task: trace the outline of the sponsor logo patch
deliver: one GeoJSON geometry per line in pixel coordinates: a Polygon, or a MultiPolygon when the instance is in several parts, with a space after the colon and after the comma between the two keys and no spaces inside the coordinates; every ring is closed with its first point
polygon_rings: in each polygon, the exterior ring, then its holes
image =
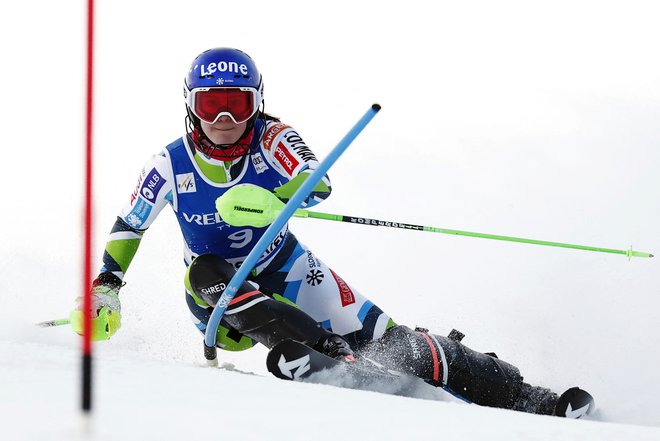
{"type": "Polygon", "coordinates": [[[140,188],[146,174],[144,169],[142,169],[135,188],[131,196],[130,203],[132,205],[134,204],[140,192],[140,188]]]}
{"type": "Polygon", "coordinates": [[[191,173],[180,174],[176,175],[176,179],[177,191],[179,194],[186,193],[191,193],[196,192],[196,186],[195,182],[194,173],[190,172],[191,173]]]}
{"type": "Polygon", "coordinates": [[[306,276],[306,280],[309,285],[314,286],[319,285],[322,283],[324,276],[323,272],[321,270],[313,269],[306,276]]]}
{"type": "Polygon", "coordinates": [[[339,289],[340,296],[342,304],[342,308],[347,306],[355,303],[355,297],[347,283],[331,269],[330,271],[334,278],[336,282],[339,289]]]}
{"type": "Polygon", "coordinates": [[[239,64],[236,62],[219,61],[211,63],[207,64],[197,65],[191,68],[191,73],[199,69],[199,77],[212,76],[217,72],[222,72],[239,73],[243,75],[248,75],[248,68],[244,63],[239,64]]]}
{"type": "Polygon", "coordinates": [[[189,214],[183,211],[183,216],[186,222],[190,223],[194,223],[198,225],[210,225],[223,224],[219,227],[222,228],[226,225],[222,220],[218,212],[211,213],[195,214],[189,214]]]}
{"type": "Polygon", "coordinates": [[[291,153],[284,145],[282,142],[279,142],[275,150],[274,155],[275,158],[290,175],[293,174],[294,170],[298,167],[299,163],[295,157],[291,153]]]}
{"type": "Polygon", "coordinates": [[[284,139],[289,145],[291,150],[297,154],[304,162],[317,161],[317,159],[310,149],[306,145],[298,133],[294,131],[290,131],[285,134],[284,139]]]}
{"type": "Polygon", "coordinates": [[[264,135],[263,140],[263,145],[264,149],[270,151],[272,147],[273,142],[278,134],[284,130],[291,127],[281,123],[277,123],[269,128],[264,135]]]}
{"type": "Polygon", "coordinates": [[[291,361],[287,361],[284,355],[280,355],[280,359],[278,361],[278,367],[281,373],[292,379],[298,379],[303,375],[310,370],[310,356],[306,355],[300,358],[291,361]]]}
{"type": "Polygon", "coordinates": [[[260,259],[261,261],[267,257],[281,245],[285,239],[288,231],[286,227],[283,228],[271,243],[266,249],[262,255],[260,259]]]}
{"type": "Polygon", "coordinates": [[[126,218],[127,223],[134,228],[138,228],[142,226],[149,216],[152,209],[152,205],[150,204],[141,197],[138,197],[136,202],[133,208],[126,218]]]}
{"type": "Polygon", "coordinates": [[[166,181],[159,173],[154,167],[147,175],[143,182],[141,188],[140,193],[148,202],[154,203],[157,195],[159,191],[166,181]]]}
{"type": "Polygon", "coordinates": [[[310,269],[314,268],[321,267],[321,264],[319,260],[313,255],[311,251],[307,250],[307,262],[308,266],[310,269]]]}
{"type": "Polygon", "coordinates": [[[260,174],[269,169],[269,168],[266,164],[261,154],[261,153],[256,152],[258,153],[253,154],[252,157],[252,162],[255,169],[258,174],[260,174]]]}
{"type": "Polygon", "coordinates": [[[417,340],[412,336],[408,336],[409,343],[410,343],[413,355],[413,359],[420,359],[421,357],[421,351],[418,344],[417,340]]]}
{"type": "Polygon", "coordinates": [[[221,283],[208,287],[200,289],[202,293],[208,296],[215,295],[219,295],[223,293],[226,288],[226,286],[224,283],[220,282],[221,283]]]}

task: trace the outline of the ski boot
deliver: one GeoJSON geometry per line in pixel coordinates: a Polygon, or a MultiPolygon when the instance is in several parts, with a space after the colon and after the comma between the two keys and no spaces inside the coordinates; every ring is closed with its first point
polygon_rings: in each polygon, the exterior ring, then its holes
{"type": "Polygon", "coordinates": [[[512,409],[523,412],[544,415],[551,415],[573,419],[577,419],[585,415],[592,414],[594,407],[594,401],[592,396],[587,392],[576,387],[571,388],[566,391],[560,396],[548,389],[523,383],[520,394],[512,409]]]}
{"type": "Polygon", "coordinates": [[[339,335],[334,334],[329,337],[321,341],[314,346],[314,349],[334,359],[351,363],[355,363],[355,357],[353,352],[348,343],[339,335]]]}
{"type": "Polygon", "coordinates": [[[512,410],[535,414],[546,415],[553,415],[559,398],[557,394],[553,392],[549,389],[537,386],[531,386],[530,384],[523,382],[520,393],[512,408],[512,410]]]}

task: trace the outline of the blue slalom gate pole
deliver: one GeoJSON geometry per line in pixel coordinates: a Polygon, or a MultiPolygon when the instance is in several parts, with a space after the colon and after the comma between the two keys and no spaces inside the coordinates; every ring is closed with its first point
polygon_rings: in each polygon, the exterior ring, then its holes
{"type": "Polygon", "coordinates": [[[232,278],[222,294],[209,319],[205,333],[205,347],[210,348],[215,348],[217,330],[220,322],[229,304],[236,294],[238,290],[270,243],[288,221],[295,211],[308,196],[331,167],[344,152],[352,142],[373,118],[380,109],[380,105],[374,103],[370,108],[340,141],[337,145],[319,165],[317,169],[309,176],[291,198],[277,217],[265,232],[232,278]]]}

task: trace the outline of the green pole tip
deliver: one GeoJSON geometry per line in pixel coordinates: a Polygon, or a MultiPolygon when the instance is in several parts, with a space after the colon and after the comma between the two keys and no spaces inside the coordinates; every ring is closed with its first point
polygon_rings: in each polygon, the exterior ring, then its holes
{"type": "Polygon", "coordinates": [[[631,248],[627,250],[626,251],[626,255],[629,259],[629,260],[633,257],[653,258],[654,256],[653,254],[645,252],[639,251],[634,251],[631,246],[631,248]]]}

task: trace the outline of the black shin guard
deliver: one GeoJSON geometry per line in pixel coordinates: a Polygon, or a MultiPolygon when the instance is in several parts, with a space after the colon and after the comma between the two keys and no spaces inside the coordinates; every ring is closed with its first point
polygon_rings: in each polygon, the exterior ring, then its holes
{"type": "Polygon", "coordinates": [[[359,350],[358,354],[373,359],[390,369],[414,375],[436,386],[444,386],[443,378],[447,371],[443,367],[444,357],[439,353],[435,344],[429,344],[430,337],[405,326],[396,326],[386,331],[382,338],[370,343],[359,350]]]}
{"type": "MultiPolygon", "coordinates": [[[[270,348],[277,343],[285,339],[293,339],[313,347],[324,342],[334,334],[320,327],[316,321],[302,311],[292,306],[272,299],[254,288],[251,284],[244,282],[238,290],[232,302],[227,309],[223,318],[225,322],[237,331],[261,343],[270,348]]],[[[189,281],[194,293],[210,305],[215,306],[220,296],[235,273],[233,266],[217,255],[207,254],[194,259],[189,268],[189,281]]]]}
{"type": "Polygon", "coordinates": [[[497,358],[473,350],[458,342],[445,337],[437,337],[446,354],[449,373],[447,387],[452,391],[477,404],[494,407],[506,408],[511,409],[520,394],[523,378],[520,374],[518,368],[497,358]]]}
{"type": "Polygon", "coordinates": [[[473,350],[452,339],[412,330],[404,326],[397,326],[387,331],[383,338],[366,347],[362,353],[391,369],[408,372],[423,379],[434,386],[446,387],[452,392],[474,403],[491,407],[512,408],[521,391],[522,378],[517,368],[497,358],[473,350]]]}
{"type": "Polygon", "coordinates": [[[287,339],[292,339],[312,347],[334,335],[322,328],[309,316],[295,307],[279,302],[260,293],[262,300],[247,308],[236,312],[228,309],[224,317],[225,321],[233,328],[270,348],[281,341],[287,339]]]}

